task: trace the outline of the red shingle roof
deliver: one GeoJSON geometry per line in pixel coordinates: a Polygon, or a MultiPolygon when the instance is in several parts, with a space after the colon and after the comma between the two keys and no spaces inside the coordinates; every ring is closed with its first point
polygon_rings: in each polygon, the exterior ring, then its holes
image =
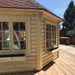
{"type": "Polygon", "coordinates": [[[0,0],[0,7],[15,8],[27,8],[38,9],[36,8],[40,9],[44,9],[45,8],[38,3],[33,0],[0,0]]]}
{"type": "Polygon", "coordinates": [[[0,0],[0,7],[7,8],[15,8],[28,9],[42,9],[48,12],[61,19],[61,18],[57,16],[51,12],[41,5],[34,0],[0,0]]]}

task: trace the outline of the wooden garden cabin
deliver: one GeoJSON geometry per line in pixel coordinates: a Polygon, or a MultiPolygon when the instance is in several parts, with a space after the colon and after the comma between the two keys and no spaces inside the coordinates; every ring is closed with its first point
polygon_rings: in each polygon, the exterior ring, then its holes
{"type": "Polygon", "coordinates": [[[50,62],[57,58],[59,55],[59,50],[57,49],[59,46],[59,23],[63,20],[57,16],[42,6],[34,0],[0,0],[0,73],[11,72],[29,71],[32,70],[40,70],[50,62]]]}

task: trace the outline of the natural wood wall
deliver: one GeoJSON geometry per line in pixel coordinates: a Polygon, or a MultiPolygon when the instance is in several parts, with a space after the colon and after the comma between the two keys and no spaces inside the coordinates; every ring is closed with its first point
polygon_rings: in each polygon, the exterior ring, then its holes
{"type": "MultiPolygon", "coordinates": [[[[41,48],[42,48],[42,51],[41,52],[42,52],[42,65],[43,65],[43,67],[46,66],[46,65],[55,59],[59,56],[59,51],[56,50],[54,53],[53,51],[48,51],[46,50],[46,33],[45,33],[45,22],[47,23],[48,22],[48,24],[53,24],[53,25],[56,25],[56,28],[58,28],[57,23],[56,22],[52,22],[51,20],[48,20],[45,18],[42,19],[42,47],[41,48]],[[47,20],[47,21],[46,21],[47,20]]],[[[58,39],[59,39],[59,36],[58,36],[59,34],[58,34],[58,29],[57,29],[57,33],[56,36],[57,36],[57,41],[58,41],[57,43],[57,46],[58,46],[58,42],[60,41],[58,39]]]]}
{"type": "Polygon", "coordinates": [[[5,12],[6,8],[5,11],[3,8],[2,11],[0,13],[0,19],[2,20],[9,21],[13,21],[15,17],[15,21],[19,21],[17,20],[21,21],[19,20],[24,21],[25,20],[27,25],[26,29],[27,27],[27,35],[26,33],[27,37],[27,41],[28,40],[26,44],[27,44],[26,48],[27,46],[27,50],[25,54],[26,54],[25,58],[23,58],[23,60],[20,59],[17,61],[16,62],[17,58],[13,61],[12,62],[13,58],[12,57],[7,59],[6,58],[4,59],[0,59],[1,60],[0,65],[0,73],[4,72],[2,73],[7,72],[12,72],[21,71],[36,70],[37,68],[37,24],[38,26],[37,21],[37,16],[36,11],[34,12],[29,12],[31,13],[27,12],[23,11],[25,10],[20,10],[16,11],[12,9],[13,11],[12,12],[8,9],[6,10],[9,10],[5,12]],[[8,61],[3,61],[3,60],[7,60],[8,61]]]}
{"type": "MultiPolygon", "coordinates": [[[[58,52],[47,52],[46,50],[46,46],[45,39],[46,41],[45,36],[46,38],[45,33],[45,20],[42,15],[44,14],[42,13],[38,13],[37,10],[33,11],[21,9],[15,9],[1,8],[0,11],[0,20],[10,21],[13,22],[15,17],[15,21],[23,21],[25,20],[27,25],[26,29],[27,28],[26,34],[27,32],[26,36],[27,36],[26,40],[27,38],[26,44],[27,44],[26,48],[27,46],[27,51],[24,53],[26,54],[25,59],[23,56],[23,60],[19,59],[17,61],[17,58],[11,58],[13,57],[6,59],[7,58],[1,59],[0,57],[0,73],[5,72],[12,72],[21,71],[36,70],[40,70],[51,61],[58,57],[58,52]]],[[[57,23],[55,22],[54,22],[55,25],[57,23]]],[[[53,22],[51,22],[52,23],[53,25],[53,22]]]]}

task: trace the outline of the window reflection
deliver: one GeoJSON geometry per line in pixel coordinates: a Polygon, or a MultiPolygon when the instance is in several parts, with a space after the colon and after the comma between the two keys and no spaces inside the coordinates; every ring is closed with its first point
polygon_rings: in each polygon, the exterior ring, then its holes
{"type": "Polygon", "coordinates": [[[8,41],[9,39],[9,31],[4,31],[3,34],[3,40],[4,40],[8,41]]]}
{"type": "Polygon", "coordinates": [[[13,24],[13,28],[16,32],[17,31],[19,30],[19,26],[18,22],[14,22],[13,24]]]}
{"type": "Polygon", "coordinates": [[[10,38],[9,37],[9,27],[8,22],[0,22],[0,50],[10,50],[10,47],[9,44],[10,46],[9,42],[10,38]]]}
{"type": "Polygon", "coordinates": [[[3,30],[8,30],[9,29],[8,24],[8,22],[2,22],[3,28],[3,30]]]}
{"type": "Polygon", "coordinates": [[[13,40],[14,40],[14,50],[23,50],[26,49],[26,33],[25,33],[25,23],[24,22],[15,22],[13,23],[13,36],[14,37],[13,40]],[[16,26],[17,25],[17,26],[16,26]],[[17,28],[16,28],[17,27],[17,28]]]}
{"type": "Polygon", "coordinates": [[[48,24],[46,24],[46,46],[48,50],[55,48],[54,47],[55,44],[56,46],[56,26],[48,24]]]}
{"type": "Polygon", "coordinates": [[[17,32],[13,31],[13,39],[15,40],[19,40],[19,32],[17,32]]]}
{"type": "Polygon", "coordinates": [[[3,47],[9,47],[9,41],[4,41],[3,43],[3,47]]]}
{"type": "Polygon", "coordinates": [[[24,22],[20,22],[20,30],[25,30],[25,23],[24,22]]]}
{"type": "Polygon", "coordinates": [[[19,46],[19,42],[18,41],[14,41],[14,50],[19,50],[20,49],[19,46]]]}

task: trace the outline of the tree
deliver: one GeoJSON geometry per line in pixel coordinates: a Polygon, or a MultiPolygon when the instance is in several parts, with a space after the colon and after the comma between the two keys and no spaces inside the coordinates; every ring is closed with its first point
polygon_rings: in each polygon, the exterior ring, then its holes
{"type": "Polygon", "coordinates": [[[75,12],[74,14],[75,10],[74,11],[75,8],[73,0],[71,0],[70,4],[69,5],[64,14],[64,21],[62,25],[64,26],[67,31],[74,29],[73,28],[73,24],[72,24],[75,18],[75,12]]]}

